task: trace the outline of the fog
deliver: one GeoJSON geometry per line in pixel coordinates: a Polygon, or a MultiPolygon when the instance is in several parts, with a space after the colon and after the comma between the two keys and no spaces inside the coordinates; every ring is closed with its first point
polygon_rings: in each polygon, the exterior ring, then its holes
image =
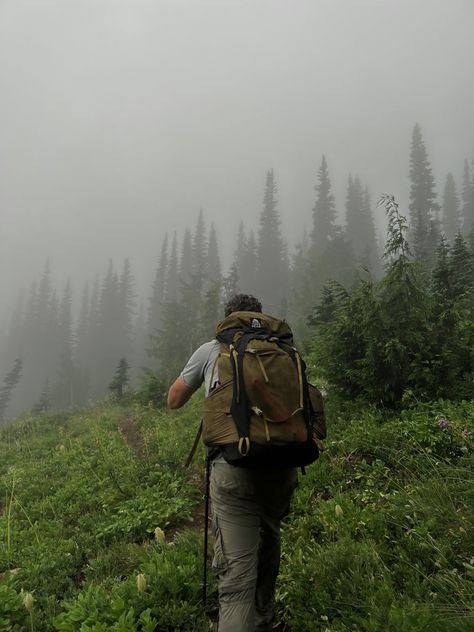
{"type": "Polygon", "coordinates": [[[230,262],[238,220],[258,225],[266,171],[275,169],[283,231],[292,246],[301,236],[303,224],[310,225],[317,171],[323,152],[327,157],[339,212],[343,218],[346,180],[351,172],[369,184],[373,198],[390,191],[405,205],[408,198],[408,156],[411,132],[416,121],[421,125],[440,194],[447,171],[452,171],[460,188],[463,160],[474,158],[473,4],[471,0],[303,0],[292,2],[279,0],[186,0],[0,0],[0,280],[3,288],[0,321],[7,322],[20,287],[27,288],[48,257],[58,283],[70,276],[74,284],[103,273],[111,256],[119,261],[128,255],[144,295],[151,281],[164,233],[194,225],[201,207],[208,223],[215,220],[225,264],[230,262]]]}

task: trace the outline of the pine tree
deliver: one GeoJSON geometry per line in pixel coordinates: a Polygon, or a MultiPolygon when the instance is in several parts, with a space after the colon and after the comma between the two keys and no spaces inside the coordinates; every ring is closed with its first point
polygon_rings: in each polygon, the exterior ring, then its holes
{"type": "Polygon", "coordinates": [[[89,379],[89,373],[91,346],[89,337],[90,333],[90,323],[91,297],[88,283],[86,282],[83,290],[79,315],[75,336],[76,340],[75,353],[75,360],[77,375],[77,380],[75,399],[76,403],[85,403],[88,397],[89,379]]]}
{"type": "Polygon", "coordinates": [[[120,338],[117,342],[120,348],[122,355],[127,356],[131,354],[132,350],[133,324],[134,314],[135,316],[136,299],[134,287],[135,285],[135,279],[131,267],[130,261],[127,257],[123,262],[122,271],[119,280],[119,303],[120,307],[116,317],[119,321],[120,333],[120,338]]]}
{"type": "Polygon", "coordinates": [[[149,334],[155,333],[159,329],[162,306],[165,300],[166,286],[166,281],[169,263],[168,256],[168,236],[165,234],[158,263],[152,288],[152,293],[149,302],[147,325],[147,330],[149,334]]]}
{"type": "Polygon", "coordinates": [[[316,201],[313,210],[313,228],[311,234],[311,255],[313,260],[317,260],[325,250],[329,241],[334,240],[336,229],[336,213],[334,196],[331,191],[331,185],[326,158],[323,154],[321,165],[318,174],[318,182],[315,188],[317,195],[316,201]]]}
{"type": "Polygon", "coordinates": [[[456,234],[458,233],[460,228],[459,211],[459,201],[455,181],[452,173],[448,173],[446,179],[443,196],[443,225],[444,233],[450,243],[452,243],[456,234]]]}
{"type": "Polygon", "coordinates": [[[165,303],[170,303],[178,301],[179,291],[179,279],[178,256],[178,252],[177,235],[175,230],[173,237],[168,269],[165,286],[165,303]]]}
{"type": "Polygon", "coordinates": [[[257,245],[253,230],[249,231],[248,238],[246,235],[243,223],[242,221],[239,226],[236,249],[234,255],[234,272],[236,275],[237,283],[242,293],[249,294],[254,294],[259,292],[256,286],[255,275],[257,267],[257,245]]]}
{"type": "Polygon", "coordinates": [[[279,313],[287,292],[289,270],[287,253],[280,229],[281,220],[277,208],[277,188],[273,170],[267,171],[263,208],[260,217],[260,224],[258,240],[256,280],[257,291],[264,308],[271,313],[279,313]]]}
{"type": "Polygon", "coordinates": [[[32,415],[36,416],[41,414],[50,410],[52,406],[52,396],[50,384],[48,378],[45,382],[38,401],[34,405],[31,411],[32,415]]]}
{"type": "Polygon", "coordinates": [[[68,280],[60,303],[57,334],[58,342],[58,357],[57,378],[55,383],[53,392],[55,405],[61,408],[68,408],[76,403],[75,397],[75,393],[77,382],[77,374],[73,359],[72,307],[72,293],[70,284],[68,280]]]}
{"type": "Polygon", "coordinates": [[[217,237],[214,223],[211,223],[207,249],[207,254],[205,267],[207,278],[206,289],[209,289],[217,284],[219,286],[222,280],[222,272],[217,237]]]}
{"type": "Polygon", "coordinates": [[[466,241],[460,232],[455,237],[451,251],[450,264],[452,283],[452,290],[455,298],[460,298],[466,295],[471,294],[474,288],[474,256],[468,247],[466,241]]]}
{"type": "Polygon", "coordinates": [[[6,410],[14,389],[20,380],[22,375],[22,360],[17,357],[12,368],[6,375],[4,379],[3,384],[0,388],[0,422],[3,422],[6,410]]]}
{"type": "Polygon", "coordinates": [[[410,168],[409,172],[410,182],[410,200],[409,204],[410,216],[410,225],[413,237],[413,246],[416,259],[425,261],[428,257],[429,253],[428,235],[432,229],[431,222],[435,217],[439,207],[436,200],[435,184],[431,167],[419,124],[415,124],[413,131],[410,155],[410,168]]]}
{"type": "MultiPolygon", "coordinates": [[[[187,227],[184,233],[181,250],[181,255],[179,267],[179,277],[183,283],[190,283],[193,275],[193,243],[191,230],[187,227]]],[[[176,286],[178,289],[178,282],[176,286]]]]}
{"type": "Polygon", "coordinates": [[[461,217],[462,233],[466,238],[474,228],[474,169],[471,177],[471,171],[467,158],[464,162],[463,184],[462,191],[462,200],[461,217]]]}
{"type": "Polygon", "coordinates": [[[128,384],[130,379],[129,374],[130,368],[126,358],[122,357],[119,362],[117,367],[112,381],[109,385],[109,389],[116,397],[119,401],[123,398],[124,390],[128,384]]]}
{"type": "Polygon", "coordinates": [[[377,274],[379,271],[379,263],[377,249],[377,244],[374,224],[371,207],[370,195],[367,187],[364,188],[358,176],[355,177],[349,176],[348,183],[346,205],[346,226],[345,233],[348,239],[351,243],[354,254],[359,263],[365,268],[377,274]]]}

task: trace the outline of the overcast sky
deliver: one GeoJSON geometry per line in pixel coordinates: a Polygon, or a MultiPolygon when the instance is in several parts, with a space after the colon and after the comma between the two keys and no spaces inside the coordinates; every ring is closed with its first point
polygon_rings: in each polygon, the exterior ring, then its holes
{"type": "Polygon", "coordinates": [[[452,170],[459,184],[464,158],[474,158],[474,0],[0,0],[0,280],[8,297],[0,312],[11,314],[10,299],[40,271],[48,255],[56,278],[80,280],[103,272],[111,255],[118,262],[128,255],[143,286],[151,281],[164,232],[194,225],[201,206],[208,221],[214,220],[225,248],[232,249],[232,233],[241,218],[258,226],[266,170],[275,169],[284,231],[291,243],[300,238],[302,226],[310,223],[316,177],[322,153],[326,153],[339,207],[343,211],[345,183],[350,172],[369,184],[374,199],[386,191],[407,202],[408,151],[413,124],[420,122],[440,192],[447,172],[452,170]]]}

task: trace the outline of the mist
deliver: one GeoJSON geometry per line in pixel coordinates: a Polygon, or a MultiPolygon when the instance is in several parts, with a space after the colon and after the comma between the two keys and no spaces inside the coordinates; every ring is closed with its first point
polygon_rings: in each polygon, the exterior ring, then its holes
{"type": "MultiPolygon", "coordinates": [[[[323,153],[327,158],[340,224],[345,224],[346,183],[350,173],[368,185],[373,203],[383,193],[393,193],[405,209],[409,199],[408,160],[412,127],[420,123],[440,198],[447,172],[453,172],[459,192],[464,161],[474,158],[474,90],[472,78],[474,4],[470,1],[395,0],[304,0],[291,4],[282,0],[240,1],[46,0],[40,2],[4,0],[0,4],[0,207],[3,219],[0,234],[0,277],[3,299],[0,308],[0,329],[5,336],[18,294],[29,287],[49,259],[55,286],[72,281],[76,313],[82,284],[104,275],[110,258],[119,266],[129,256],[137,284],[137,302],[148,300],[163,238],[176,230],[180,241],[186,227],[194,227],[202,208],[207,226],[215,222],[224,272],[233,260],[239,222],[257,230],[267,171],[274,170],[282,232],[292,257],[295,246],[311,228],[317,174],[323,153]]],[[[375,214],[378,239],[383,240],[385,227],[383,211],[375,214]]]]}

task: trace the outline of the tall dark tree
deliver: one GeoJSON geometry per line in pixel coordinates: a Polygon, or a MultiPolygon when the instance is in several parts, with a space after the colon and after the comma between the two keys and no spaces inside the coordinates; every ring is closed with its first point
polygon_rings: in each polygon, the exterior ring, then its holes
{"type": "Polygon", "coordinates": [[[183,283],[190,283],[192,278],[194,262],[193,259],[193,242],[191,230],[186,227],[183,238],[181,249],[181,254],[179,266],[179,277],[183,283]]]}
{"type": "Polygon", "coordinates": [[[127,257],[123,263],[122,269],[119,280],[119,293],[120,307],[117,317],[121,331],[119,345],[123,356],[127,357],[132,354],[133,323],[136,305],[135,286],[135,280],[129,259],[127,257]]]}
{"type": "Polygon", "coordinates": [[[464,162],[463,184],[462,191],[462,213],[461,211],[462,232],[464,236],[468,236],[474,228],[474,168],[471,176],[471,171],[467,158],[464,162]]]}
{"type": "Polygon", "coordinates": [[[0,388],[0,423],[4,421],[4,418],[7,407],[12,395],[13,390],[20,380],[22,375],[22,359],[16,359],[12,368],[6,375],[3,381],[3,384],[0,388]]]}
{"type": "Polygon", "coordinates": [[[313,260],[317,260],[325,250],[329,241],[334,239],[336,231],[336,213],[335,202],[330,179],[327,162],[323,154],[320,168],[318,172],[318,182],[315,187],[317,194],[316,202],[313,208],[313,226],[311,234],[311,253],[313,260]]]}
{"type": "Polygon", "coordinates": [[[51,387],[48,379],[46,379],[39,398],[37,402],[33,406],[31,411],[32,415],[36,416],[41,414],[50,410],[52,406],[52,396],[51,387]]]}
{"type": "Polygon", "coordinates": [[[177,234],[175,230],[173,237],[171,251],[168,268],[168,272],[166,280],[165,299],[165,303],[175,302],[178,300],[179,292],[179,275],[178,252],[177,234]]]}
{"type": "Polygon", "coordinates": [[[433,229],[431,222],[436,220],[439,208],[435,188],[435,183],[427,151],[424,143],[420,126],[416,124],[413,130],[410,154],[410,167],[409,171],[410,185],[410,199],[409,203],[410,221],[414,253],[415,257],[419,260],[427,260],[429,253],[429,236],[433,229]]]}
{"type": "Polygon", "coordinates": [[[288,257],[285,244],[281,234],[280,226],[281,222],[277,206],[277,188],[273,170],[267,171],[263,207],[260,217],[260,225],[258,239],[256,281],[257,291],[264,308],[269,312],[277,314],[281,313],[282,305],[286,296],[289,272],[288,257]]]}
{"type": "Polygon", "coordinates": [[[149,302],[147,324],[147,328],[149,335],[154,333],[159,329],[162,306],[165,300],[166,282],[169,262],[168,247],[168,237],[166,233],[164,238],[152,288],[152,293],[149,302]]]}
{"type": "Polygon", "coordinates": [[[358,262],[370,271],[377,272],[378,262],[377,244],[373,219],[369,192],[367,187],[364,188],[358,176],[355,177],[349,176],[346,203],[346,226],[345,233],[352,246],[354,254],[358,262]]]}
{"type": "Polygon", "coordinates": [[[442,207],[443,211],[443,232],[451,244],[455,236],[459,231],[460,227],[459,206],[459,201],[455,181],[452,173],[448,173],[446,178],[443,196],[443,203],[442,207]]]}
{"type": "Polygon", "coordinates": [[[128,363],[125,357],[122,357],[119,361],[118,365],[115,372],[112,380],[108,388],[115,396],[119,401],[123,398],[124,391],[130,380],[129,374],[130,368],[128,363]]]}
{"type": "Polygon", "coordinates": [[[222,278],[222,271],[217,237],[214,223],[212,223],[210,229],[207,250],[207,254],[205,267],[206,273],[206,281],[207,279],[206,288],[208,289],[216,284],[220,286],[222,278]]]}
{"type": "Polygon", "coordinates": [[[56,372],[56,378],[53,391],[54,401],[55,405],[60,408],[68,408],[76,403],[76,397],[77,373],[73,358],[72,304],[72,293],[70,283],[68,281],[64,290],[59,309],[58,326],[57,330],[58,350],[58,357],[59,365],[56,372]]]}

